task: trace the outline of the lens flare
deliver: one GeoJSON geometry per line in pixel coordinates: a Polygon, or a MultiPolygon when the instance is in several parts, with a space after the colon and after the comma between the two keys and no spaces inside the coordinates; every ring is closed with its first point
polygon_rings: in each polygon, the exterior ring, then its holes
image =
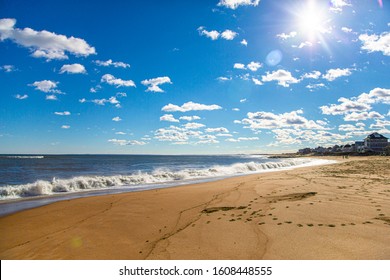
{"type": "Polygon", "coordinates": [[[279,50],[273,50],[267,55],[266,60],[267,65],[271,66],[275,66],[279,64],[281,61],[283,57],[283,55],[281,51],[279,50]]]}

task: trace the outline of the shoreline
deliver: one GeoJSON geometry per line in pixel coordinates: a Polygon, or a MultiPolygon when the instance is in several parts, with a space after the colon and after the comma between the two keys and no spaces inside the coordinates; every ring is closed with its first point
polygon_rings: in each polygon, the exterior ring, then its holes
{"type": "Polygon", "coordinates": [[[298,165],[286,167],[282,167],[273,169],[264,169],[264,170],[246,174],[240,174],[221,176],[200,178],[198,179],[190,179],[179,181],[175,181],[157,184],[148,184],[129,186],[123,186],[123,188],[118,187],[102,189],[93,189],[84,191],[72,192],[63,192],[47,195],[33,196],[0,200],[0,217],[12,214],[21,211],[35,208],[61,201],[88,197],[109,195],[116,194],[136,192],[140,192],[150,190],[170,188],[179,187],[183,187],[192,185],[218,181],[226,179],[257,174],[263,174],[271,172],[276,172],[311,166],[315,166],[331,164],[336,164],[338,160],[312,157],[313,162],[309,163],[305,163],[298,165]],[[314,160],[323,160],[322,164],[314,160]]]}
{"type": "Polygon", "coordinates": [[[388,168],[390,159],[382,157],[348,159],[337,164],[298,168],[280,171],[248,175],[186,186],[82,198],[63,201],[19,212],[0,218],[0,228],[2,235],[0,246],[0,259],[195,259],[390,259],[390,237],[388,233],[390,224],[390,190],[384,187],[389,183],[388,168]]]}

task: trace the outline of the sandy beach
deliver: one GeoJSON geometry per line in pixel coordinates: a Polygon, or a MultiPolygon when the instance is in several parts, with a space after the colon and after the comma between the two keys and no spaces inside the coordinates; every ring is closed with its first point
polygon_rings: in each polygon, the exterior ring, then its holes
{"type": "Polygon", "coordinates": [[[379,259],[390,259],[390,157],[352,157],[345,159],[338,157],[340,163],[231,178],[213,182],[155,190],[68,200],[16,213],[0,218],[0,259],[186,259],[379,259]]]}

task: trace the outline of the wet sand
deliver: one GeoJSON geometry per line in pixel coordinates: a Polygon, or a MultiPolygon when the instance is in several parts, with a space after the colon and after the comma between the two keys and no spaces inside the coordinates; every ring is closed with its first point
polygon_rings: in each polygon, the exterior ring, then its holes
{"type": "Polygon", "coordinates": [[[0,218],[0,259],[196,259],[390,259],[390,157],[351,157],[345,160],[337,157],[340,162],[332,165],[299,168],[292,170],[230,178],[218,181],[165,189],[83,198],[63,201],[33,209],[23,211],[0,218]]]}

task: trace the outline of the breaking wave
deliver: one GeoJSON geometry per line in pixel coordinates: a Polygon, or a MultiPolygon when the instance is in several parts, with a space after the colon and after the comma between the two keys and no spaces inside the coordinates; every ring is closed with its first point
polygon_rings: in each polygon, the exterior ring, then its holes
{"type": "Polygon", "coordinates": [[[41,159],[45,157],[43,156],[0,156],[0,158],[4,158],[17,159],[41,159]]]}
{"type": "Polygon", "coordinates": [[[18,185],[7,185],[0,188],[0,197],[2,200],[38,196],[45,196],[62,193],[72,193],[85,191],[110,189],[119,188],[133,188],[151,186],[159,184],[165,184],[190,181],[191,180],[198,180],[232,176],[286,169],[298,166],[305,166],[332,163],[325,160],[301,159],[287,159],[279,162],[269,162],[261,163],[252,161],[244,163],[238,163],[227,166],[217,165],[208,168],[196,169],[186,169],[175,171],[163,168],[156,169],[152,172],[140,172],[129,175],[103,176],[82,176],[69,179],[59,179],[53,178],[52,181],[46,181],[40,180],[33,183],[18,185]]]}

